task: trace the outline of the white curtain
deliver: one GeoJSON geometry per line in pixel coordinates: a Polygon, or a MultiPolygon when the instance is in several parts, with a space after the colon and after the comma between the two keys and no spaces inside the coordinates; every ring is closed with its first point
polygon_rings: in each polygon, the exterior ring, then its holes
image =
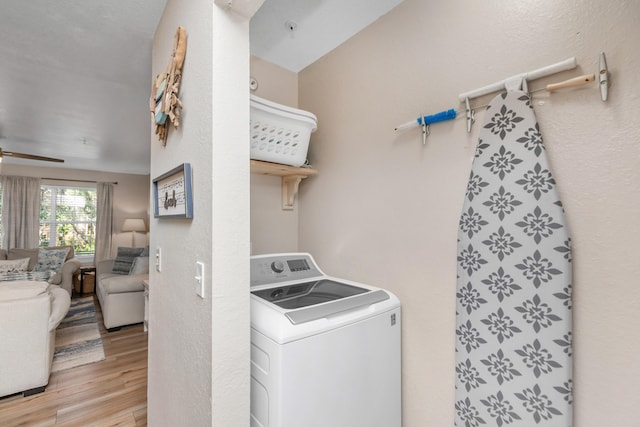
{"type": "Polygon", "coordinates": [[[2,208],[3,240],[2,244],[4,249],[15,248],[31,248],[38,247],[39,241],[39,220],[41,192],[40,187],[40,179],[31,177],[2,176],[2,208]]]}
{"type": "Polygon", "coordinates": [[[94,261],[94,265],[100,261],[111,258],[113,222],[112,220],[114,183],[97,182],[97,204],[96,227],[96,235],[94,261]]]}

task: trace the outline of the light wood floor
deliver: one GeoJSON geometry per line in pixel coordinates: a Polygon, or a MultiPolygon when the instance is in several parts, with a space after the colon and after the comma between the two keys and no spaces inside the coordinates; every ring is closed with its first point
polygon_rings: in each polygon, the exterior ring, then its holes
{"type": "Polygon", "coordinates": [[[124,327],[120,331],[109,333],[104,329],[98,300],[94,298],[106,360],[79,367],[53,373],[50,378],[49,384],[43,393],[24,398],[21,394],[0,398],[0,426],[7,427],[12,426],[101,426],[147,426],[147,335],[143,330],[142,324],[124,327]]]}

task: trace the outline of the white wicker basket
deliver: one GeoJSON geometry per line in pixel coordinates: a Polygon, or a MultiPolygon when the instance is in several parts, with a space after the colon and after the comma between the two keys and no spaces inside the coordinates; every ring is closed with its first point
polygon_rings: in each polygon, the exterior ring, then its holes
{"type": "Polygon", "coordinates": [[[289,107],[251,95],[250,102],[251,129],[250,136],[250,157],[253,159],[295,166],[300,166],[305,163],[310,139],[310,134],[317,129],[317,120],[315,115],[309,112],[289,107]]]}

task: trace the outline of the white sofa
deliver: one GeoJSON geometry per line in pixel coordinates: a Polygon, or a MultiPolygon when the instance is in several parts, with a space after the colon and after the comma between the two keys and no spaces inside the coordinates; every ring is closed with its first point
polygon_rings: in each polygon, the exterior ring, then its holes
{"type": "Polygon", "coordinates": [[[71,294],[73,287],[73,276],[79,271],[81,263],[79,259],[75,257],[73,246],[58,246],[52,247],[24,249],[12,248],[8,250],[0,249],[0,260],[15,260],[23,258],[30,258],[27,271],[33,271],[37,261],[39,250],[52,250],[56,249],[69,248],[68,252],[61,270],[49,279],[49,283],[58,285],[71,294]]]}
{"type": "Polygon", "coordinates": [[[0,283],[0,397],[21,392],[26,396],[43,391],[48,383],[54,354],[56,329],[69,310],[70,304],[70,293],[58,286],[41,281],[9,281],[0,283]]]}
{"type": "Polygon", "coordinates": [[[136,274],[113,274],[114,260],[107,260],[96,263],[96,292],[102,309],[104,326],[110,332],[118,329],[122,326],[144,322],[144,313],[145,301],[143,281],[148,279],[148,256],[147,259],[147,268],[136,274]]]}

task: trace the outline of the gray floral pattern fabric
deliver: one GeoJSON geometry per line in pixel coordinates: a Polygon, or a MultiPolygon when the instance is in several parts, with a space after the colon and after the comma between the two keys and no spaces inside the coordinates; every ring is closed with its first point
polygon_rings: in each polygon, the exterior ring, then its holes
{"type": "Polygon", "coordinates": [[[521,91],[510,91],[495,97],[490,104],[477,146],[459,225],[457,259],[458,270],[457,293],[455,426],[459,427],[500,426],[572,426],[572,273],[571,242],[553,177],[546,156],[542,138],[529,97],[521,91]]]}

